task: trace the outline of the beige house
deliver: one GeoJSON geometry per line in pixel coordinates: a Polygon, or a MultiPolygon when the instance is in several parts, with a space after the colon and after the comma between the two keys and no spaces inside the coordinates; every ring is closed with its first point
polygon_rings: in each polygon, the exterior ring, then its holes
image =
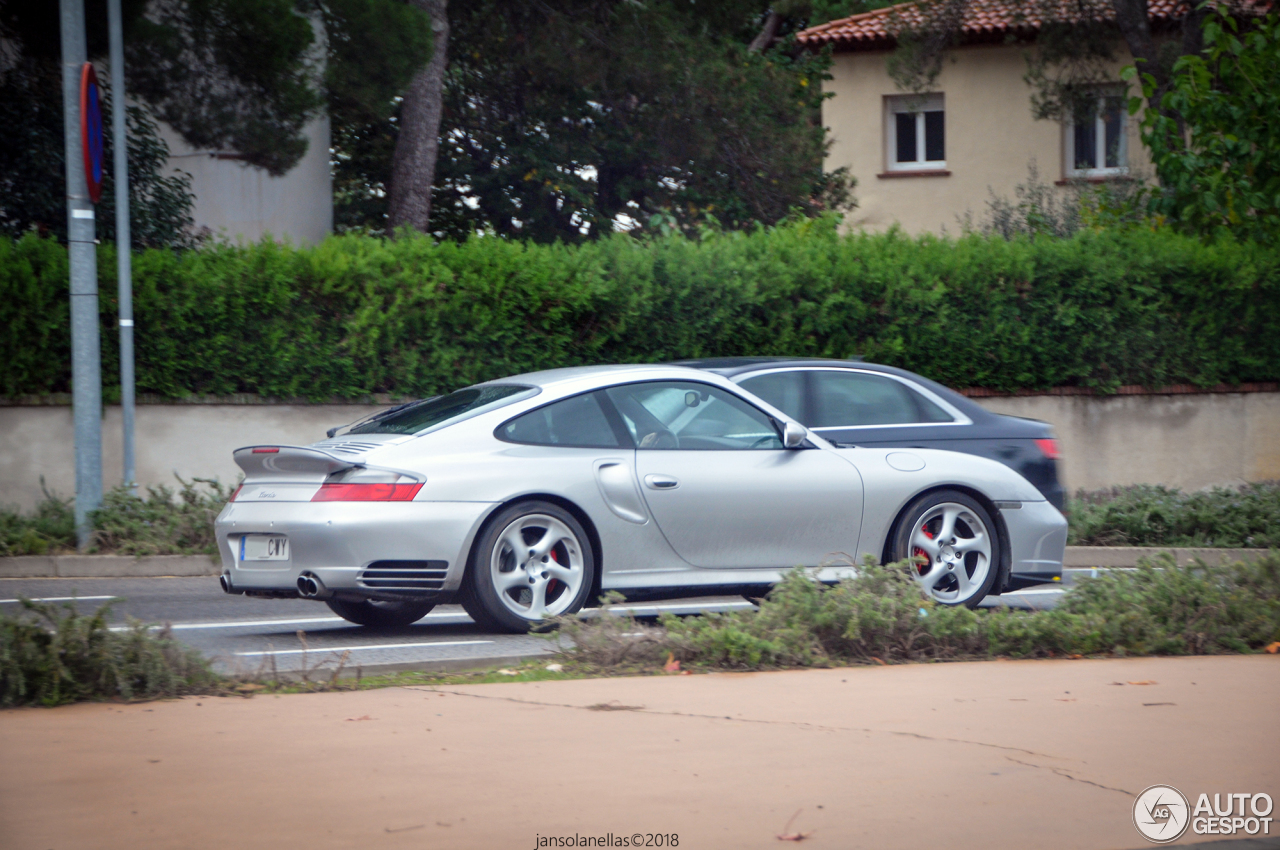
{"type": "MultiPolygon", "coordinates": [[[[832,140],[826,163],[831,171],[846,165],[857,179],[858,207],[846,219],[852,226],[883,230],[898,222],[908,233],[958,231],[966,213],[980,223],[992,193],[1013,201],[1017,185],[1028,182],[1029,166],[1034,162],[1041,182],[1068,188],[1069,182],[1148,178],[1152,171],[1138,132],[1139,117],[1129,117],[1124,105],[1130,89],[1120,81],[1120,69],[1133,61],[1122,40],[1117,43],[1113,85],[1100,88],[1093,116],[1077,125],[1033,118],[1030,87],[1023,79],[1040,21],[1027,11],[1034,6],[1014,0],[970,0],[964,11],[961,44],[950,50],[932,90],[922,95],[903,93],[888,73],[887,62],[896,45],[893,33],[921,17],[914,2],[834,21],[799,33],[799,41],[810,48],[831,45],[834,51],[833,79],[825,85],[832,96],[823,102],[823,120],[832,140]]],[[[1177,0],[1152,0],[1148,9],[1153,21],[1171,19],[1177,11],[1177,0]]]]}

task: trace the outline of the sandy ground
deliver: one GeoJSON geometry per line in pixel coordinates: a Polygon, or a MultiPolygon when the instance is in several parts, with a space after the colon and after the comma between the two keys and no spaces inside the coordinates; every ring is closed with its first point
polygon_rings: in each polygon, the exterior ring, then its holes
{"type": "Polygon", "coordinates": [[[489,685],[241,698],[197,698],[133,705],[97,704],[0,712],[0,846],[7,848],[537,848],[540,837],[611,836],[615,847],[637,835],[678,836],[663,843],[693,850],[793,846],[776,838],[797,811],[791,831],[811,832],[809,847],[1137,848],[1148,845],[1131,824],[1133,796],[1151,784],[1171,784],[1187,795],[1266,791],[1280,802],[1280,657],[999,662],[489,685]]]}

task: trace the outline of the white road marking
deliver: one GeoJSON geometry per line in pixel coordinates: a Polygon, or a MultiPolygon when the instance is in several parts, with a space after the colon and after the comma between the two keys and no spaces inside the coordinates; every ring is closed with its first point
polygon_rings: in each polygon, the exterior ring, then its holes
{"type": "MultiPolygon", "coordinates": [[[[202,623],[186,623],[170,624],[170,630],[214,629],[221,628],[241,628],[318,623],[335,623],[348,624],[348,621],[338,617],[319,617],[315,618],[303,618],[202,623]]],[[[426,615],[423,619],[463,619],[468,617],[464,612],[440,612],[426,615]]],[[[116,631],[127,630],[128,626],[119,626],[111,628],[116,631]]]]}
{"type": "MultiPolygon", "coordinates": [[[[317,617],[315,618],[300,618],[199,623],[176,623],[169,626],[172,631],[235,628],[248,628],[272,626],[288,626],[305,624],[330,623],[345,624],[349,622],[339,617],[317,617]]],[[[705,610],[732,608],[752,608],[752,604],[744,602],[714,603],[702,605],[695,603],[685,603],[639,606],[621,606],[613,610],[642,614],[647,611],[656,611],[668,609],[682,609],[705,610]]],[[[422,620],[456,619],[462,622],[470,619],[464,612],[435,612],[427,614],[422,620]]],[[[130,627],[124,626],[113,626],[112,631],[126,631],[130,627]]],[[[599,612],[598,608],[584,609],[590,612],[599,612]]]]}
{"type": "Polygon", "coordinates": [[[1033,589],[1014,591],[1008,591],[1001,595],[1002,597],[1040,594],[1061,594],[1066,592],[1066,588],[1056,588],[1033,589]]]}
{"type": "Polygon", "coordinates": [[[246,621],[205,623],[171,624],[170,629],[177,630],[222,628],[232,628],[287,625],[311,623],[343,623],[348,622],[341,618],[335,617],[320,617],[318,618],[308,618],[246,621]]]}
{"type": "MultiPolygon", "coordinates": [[[[51,602],[74,601],[107,600],[121,598],[114,596],[80,596],[76,597],[58,597],[30,598],[29,601],[34,602],[51,602]]],[[[21,601],[20,599],[0,599],[0,603],[17,603],[21,601]]]]}
{"type": "Polygon", "coordinates": [[[329,653],[349,651],[379,649],[396,649],[426,647],[438,647],[487,644],[495,643],[490,640],[471,640],[467,641],[401,643],[374,645],[357,645],[342,647],[320,647],[306,650],[300,649],[236,652],[236,656],[252,656],[275,655],[329,653]]]}

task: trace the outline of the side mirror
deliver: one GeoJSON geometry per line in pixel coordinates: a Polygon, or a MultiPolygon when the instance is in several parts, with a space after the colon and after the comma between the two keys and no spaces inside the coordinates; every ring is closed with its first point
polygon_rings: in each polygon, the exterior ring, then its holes
{"type": "Polygon", "coordinates": [[[783,436],[783,444],[786,449],[795,449],[802,446],[808,436],[808,432],[806,428],[794,422],[787,422],[784,429],[783,436]]]}

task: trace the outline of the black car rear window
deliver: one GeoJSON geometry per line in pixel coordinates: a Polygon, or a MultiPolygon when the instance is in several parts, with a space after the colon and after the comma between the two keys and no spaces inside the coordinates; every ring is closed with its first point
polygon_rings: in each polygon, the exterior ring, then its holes
{"type": "Polygon", "coordinates": [[[414,434],[450,421],[498,408],[537,394],[538,389],[526,386],[497,384],[472,387],[456,391],[447,395],[419,402],[397,410],[385,416],[358,425],[350,429],[349,434],[375,433],[396,434],[414,434]]]}

